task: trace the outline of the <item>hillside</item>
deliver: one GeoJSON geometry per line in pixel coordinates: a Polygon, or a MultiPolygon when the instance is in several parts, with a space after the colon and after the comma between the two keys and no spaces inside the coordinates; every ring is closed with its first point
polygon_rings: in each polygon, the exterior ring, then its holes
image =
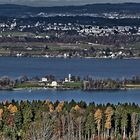
{"type": "Polygon", "coordinates": [[[114,12],[122,14],[131,14],[140,13],[140,3],[124,3],[122,4],[95,4],[79,6],[68,6],[50,7],[34,7],[18,5],[12,5],[6,4],[0,5],[0,15],[5,16],[25,16],[34,15],[40,13],[45,13],[49,14],[54,13],[73,14],[86,14],[84,13],[92,14],[90,13],[94,14],[109,13],[114,13],[114,12]]]}

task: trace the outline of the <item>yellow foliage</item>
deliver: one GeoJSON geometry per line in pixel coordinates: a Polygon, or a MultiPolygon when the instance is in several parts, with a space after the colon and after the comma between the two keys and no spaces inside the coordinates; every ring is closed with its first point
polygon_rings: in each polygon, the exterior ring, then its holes
{"type": "Polygon", "coordinates": [[[109,117],[113,115],[113,111],[112,107],[107,107],[106,112],[105,110],[106,117],[109,117]]]}
{"type": "Polygon", "coordinates": [[[48,107],[50,112],[53,112],[54,110],[54,108],[50,101],[51,100],[47,100],[45,103],[48,107]]]}
{"type": "Polygon", "coordinates": [[[113,114],[113,110],[112,107],[107,107],[107,108],[105,112],[106,117],[105,128],[110,129],[111,127],[111,118],[113,114]]]}
{"type": "Polygon", "coordinates": [[[56,108],[57,112],[61,112],[64,106],[64,102],[60,102],[56,108]]]}
{"type": "Polygon", "coordinates": [[[0,109],[0,119],[2,119],[3,111],[3,109],[0,109]]]}
{"type": "Polygon", "coordinates": [[[96,122],[97,122],[102,119],[102,111],[99,109],[98,108],[94,115],[96,122]]]}
{"type": "Polygon", "coordinates": [[[99,130],[101,125],[102,115],[102,111],[99,109],[98,108],[94,115],[95,121],[97,125],[97,129],[99,130]]]}
{"type": "Polygon", "coordinates": [[[77,104],[74,108],[74,110],[79,111],[81,109],[77,104]]]}
{"type": "Polygon", "coordinates": [[[110,129],[111,127],[111,122],[110,118],[107,118],[105,124],[105,128],[110,129]]]}
{"type": "Polygon", "coordinates": [[[12,113],[16,113],[18,110],[16,106],[15,105],[11,108],[10,112],[12,113]]]}
{"type": "Polygon", "coordinates": [[[54,108],[52,104],[49,104],[48,107],[49,107],[49,111],[52,112],[54,111],[54,108]]]}
{"type": "Polygon", "coordinates": [[[18,110],[16,106],[11,104],[8,106],[8,110],[11,112],[9,113],[16,113],[18,110]]]}
{"type": "Polygon", "coordinates": [[[13,106],[11,103],[8,107],[8,111],[9,109],[10,111],[13,106]]]}

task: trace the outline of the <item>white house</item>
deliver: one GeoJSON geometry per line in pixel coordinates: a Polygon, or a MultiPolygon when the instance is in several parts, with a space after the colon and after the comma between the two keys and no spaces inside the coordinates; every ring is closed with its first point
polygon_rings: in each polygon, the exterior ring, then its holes
{"type": "Polygon", "coordinates": [[[56,81],[52,81],[51,86],[53,87],[57,87],[58,85],[56,81]]]}
{"type": "Polygon", "coordinates": [[[65,78],[64,82],[69,82],[68,78],[65,78]]]}
{"type": "Polygon", "coordinates": [[[43,82],[47,82],[48,80],[48,79],[44,77],[40,80],[43,82]]]}

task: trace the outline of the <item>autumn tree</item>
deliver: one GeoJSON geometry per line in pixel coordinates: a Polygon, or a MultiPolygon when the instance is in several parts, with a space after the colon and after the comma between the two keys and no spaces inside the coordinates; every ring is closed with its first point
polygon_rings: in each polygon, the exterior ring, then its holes
{"type": "Polygon", "coordinates": [[[60,102],[56,108],[56,110],[58,113],[62,112],[62,110],[64,106],[64,102],[60,102]]]}
{"type": "Polygon", "coordinates": [[[109,106],[110,107],[107,107],[106,111],[105,109],[105,114],[106,118],[105,127],[107,130],[107,136],[109,136],[109,131],[111,128],[112,127],[111,124],[113,112],[113,108],[109,106]]]}
{"type": "Polygon", "coordinates": [[[96,125],[97,123],[98,136],[99,138],[100,134],[101,125],[102,115],[102,110],[101,109],[97,109],[94,115],[95,121],[96,125]]]}

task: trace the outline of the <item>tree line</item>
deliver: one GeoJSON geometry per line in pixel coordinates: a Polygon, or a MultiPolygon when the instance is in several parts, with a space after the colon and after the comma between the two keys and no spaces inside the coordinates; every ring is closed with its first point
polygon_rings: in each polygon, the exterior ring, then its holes
{"type": "Polygon", "coordinates": [[[109,104],[97,104],[93,103],[87,104],[84,101],[76,102],[73,100],[70,102],[66,102],[62,101],[62,102],[57,101],[53,103],[49,100],[41,101],[37,101],[35,100],[31,102],[29,101],[14,101],[14,100],[10,102],[6,101],[0,103],[0,136],[1,140],[110,140],[135,140],[140,139],[140,106],[133,103],[133,104],[128,103],[124,104],[118,103],[117,105],[109,104]]]}

